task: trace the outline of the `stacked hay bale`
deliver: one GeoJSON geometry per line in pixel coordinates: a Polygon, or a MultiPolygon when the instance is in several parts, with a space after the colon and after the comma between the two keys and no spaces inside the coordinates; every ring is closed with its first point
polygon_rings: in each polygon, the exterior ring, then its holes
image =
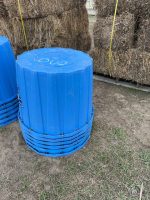
{"type": "MultiPolygon", "coordinates": [[[[91,46],[91,38],[89,34],[89,29],[88,14],[86,9],[84,5],[84,0],[36,0],[20,0],[20,4],[25,27],[28,42],[30,51],[32,49],[48,47],[62,47],[71,48],[84,51],[88,51],[91,46]]],[[[0,0],[0,35],[3,35],[9,38],[16,55],[21,53],[26,50],[26,45],[18,7],[18,1],[10,0],[0,0]]]]}
{"type": "Polygon", "coordinates": [[[149,14],[150,6],[150,0],[144,0],[141,1],[137,0],[119,0],[114,33],[112,47],[112,53],[110,69],[110,74],[109,74],[108,69],[109,52],[112,27],[115,9],[116,4],[116,0],[96,0],[97,16],[97,20],[94,27],[94,43],[95,47],[92,52],[92,56],[94,60],[94,71],[105,75],[110,75],[114,78],[119,78],[135,82],[142,84],[150,85],[150,18],[150,12],[149,14]]]}

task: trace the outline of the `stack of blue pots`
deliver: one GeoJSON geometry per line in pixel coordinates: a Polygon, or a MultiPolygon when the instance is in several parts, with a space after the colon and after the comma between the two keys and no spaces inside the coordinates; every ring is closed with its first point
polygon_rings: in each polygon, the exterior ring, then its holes
{"type": "Polygon", "coordinates": [[[69,155],[82,148],[90,138],[90,136],[93,118],[92,95],[93,91],[93,61],[89,55],[79,51],[69,49],[57,48],[46,48],[44,49],[34,50],[26,52],[19,56],[16,63],[17,77],[17,81],[19,89],[19,119],[22,133],[28,147],[37,153],[42,155],[54,157],[60,156],[69,155]]]}
{"type": "Polygon", "coordinates": [[[17,89],[16,78],[15,61],[15,57],[9,41],[8,39],[2,36],[0,36],[0,126],[4,126],[18,119],[18,113],[19,105],[18,107],[17,89]]]}

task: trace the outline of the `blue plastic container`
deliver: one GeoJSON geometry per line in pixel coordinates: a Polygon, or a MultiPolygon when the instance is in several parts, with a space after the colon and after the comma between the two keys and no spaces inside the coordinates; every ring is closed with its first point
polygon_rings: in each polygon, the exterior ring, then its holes
{"type": "Polygon", "coordinates": [[[82,52],[70,49],[56,48],[45,48],[26,52],[19,56],[16,63],[17,75],[17,80],[19,91],[20,106],[19,106],[20,124],[24,137],[28,146],[33,150],[40,154],[54,157],[58,156],[67,155],[81,148],[86,142],[89,139],[90,135],[93,117],[92,97],[93,89],[93,62],[90,56],[82,52]]]}
{"type": "Polygon", "coordinates": [[[17,96],[17,89],[16,78],[15,61],[15,57],[9,41],[8,39],[3,36],[0,36],[0,105],[5,104],[3,103],[9,102],[15,97],[17,96]]]}
{"type": "Polygon", "coordinates": [[[2,36],[0,36],[0,126],[4,126],[18,119],[18,113],[19,105],[18,107],[17,88],[16,76],[15,61],[15,57],[9,41],[8,39],[2,36]]]}

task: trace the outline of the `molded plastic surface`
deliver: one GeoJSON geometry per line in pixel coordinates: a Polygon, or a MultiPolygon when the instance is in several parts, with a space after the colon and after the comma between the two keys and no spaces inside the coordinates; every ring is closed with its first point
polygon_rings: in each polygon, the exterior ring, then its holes
{"type": "Polygon", "coordinates": [[[16,64],[17,74],[17,80],[19,91],[19,116],[20,126],[25,140],[28,147],[37,153],[42,155],[54,157],[69,155],[82,148],[86,143],[90,137],[94,110],[92,106],[93,80],[93,62],[89,55],[79,51],[69,49],[55,48],[47,48],[27,52],[18,57],[16,64]]]}
{"type": "Polygon", "coordinates": [[[57,136],[51,135],[41,134],[33,131],[29,129],[25,126],[21,120],[19,120],[20,122],[20,124],[25,133],[26,137],[31,139],[32,140],[33,140],[38,143],[40,141],[44,142],[46,145],[46,143],[48,144],[53,143],[53,145],[61,145],[61,143],[63,143],[68,144],[69,142],[67,141],[71,141],[71,143],[79,139],[83,139],[81,138],[85,136],[87,130],[92,126],[93,118],[93,114],[94,110],[91,115],[91,118],[87,124],[83,127],[71,133],[67,134],[59,135],[55,135],[57,136]]]}
{"type": "Polygon", "coordinates": [[[16,76],[15,61],[15,57],[9,41],[8,39],[2,36],[0,36],[0,126],[4,126],[18,119],[18,113],[19,105],[18,107],[17,88],[16,76]]]}
{"type": "Polygon", "coordinates": [[[17,80],[19,89],[20,103],[19,109],[20,113],[20,118],[24,125],[31,130],[37,133],[54,136],[62,135],[71,133],[85,126],[89,121],[91,119],[92,107],[93,79],[93,62],[89,55],[79,51],[69,49],[57,48],[48,48],[44,49],[34,50],[26,52],[19,56],[16,63],[17,73],[17,80]]]}
{"type": "Polygon", "coordinates": [[[0,36],[0,105],[5,103],[11,101],[12,98],[17,95],[17,87],[16,78],[15,61],[15,57],[9,41],[8,39],[2,36],[0,36]]]}
{"type": "Polygon", "coordinates": [[[23,135],[24,138],[28,147],[35,152],[42,155],[47,156],[53,157],[66,156],[71,154],[77,151],[83,147],[87,142],[89,140],[92,126],[93,116],[93,112],[92,115],[91,119],[86,126],[71,134],[77,137],[73,139],[71,138],[73,137],[67,137],[68,134],[67,134],[58,141],[58,139],[52,139],[53,137],[51,139],[51,141],[46,141],[44,137],[46,136],[44,134],[43,137],[38,137],[39,135],[39,134],[32,131],[25,127],[21,121],[20,120],[20,124],[23,135]],[[34,136],[38,138],[38,139],[35,139],[34,136]],[[81,138],[81,133],[83,134],[81,138]]]}
{"type": "Polygon", "coordinates": [[[0,126],[5,126],[9,124],[18,120],[18,114],[16,112],[16,114],[10,117],[3,122],[0,121],[0,126]]]}
{"type": "Polygon", "coordinates": [[[18,103],[18,99],[17,95],[15,96],[10,100],[12,101],[6,101],[5,103],[1,104],[0,105],[0,112],[4,110],[9,108],[15,104],[18,103]]]}
{"type": "Polygon", "coordinates": [[[4,126],[13,122],[17,120],[18,118],[18,110],[19,108],[18,103],[18,99],[16,96],[15,99],[14,97],[12,101],[11,99],[11,101],[4,104],[0,105],[0,126],[4,126]]]}

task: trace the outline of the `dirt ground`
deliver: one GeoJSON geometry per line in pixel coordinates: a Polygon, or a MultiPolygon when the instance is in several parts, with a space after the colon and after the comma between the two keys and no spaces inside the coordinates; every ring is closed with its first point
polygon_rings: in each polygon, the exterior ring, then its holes
{"type": "Polygon", "coordinates": [[[87,200],[125,200],[139,200],[141,187],[143,182],[142,200],[150,200],[150,93],[143,92],[109,84],[98,81],[94,81],[93,103],[95,108],[95,112],[92,132],[90,140],[83,149],[70,156],[58,158],[51,158],[38,155],[28,149],[22,137],[18,121],[0,129],[0,199],[3,200],[87,200]]]}

